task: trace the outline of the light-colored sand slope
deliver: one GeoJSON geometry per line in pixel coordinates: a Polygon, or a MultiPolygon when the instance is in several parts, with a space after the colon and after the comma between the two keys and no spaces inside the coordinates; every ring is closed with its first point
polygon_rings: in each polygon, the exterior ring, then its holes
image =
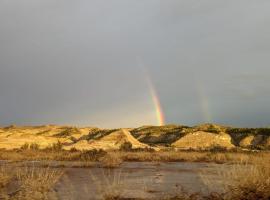
{"type": "Polygon", "coordinates": [[[259,146],[270,147],[270,138],[269,136],[259,135],[249,135],[245,137],[239,142],[239,146],[245,148],[253,147],[255,146],[259,146]]]}
{"type": "Polygon", "coordinates": [[[132,148],[143,148],[150,147],[146,144],[144,144],[135,139],[127,129],[121,129],[113,132],[98,139],[92,139],[88,141],[87,140],[83,140],[76,143],[72,145],[64,147],[67,149],[69,149],[73,147],[80,150],[85,149],[95,149],[114,150],[119,149],[123,143],[124,144],[125,142],[129,142],[132,144],[132,148]]]}
{"type": "Polygon", "coordinates": [[[27,143],[30,144],[38,144],[40,148],[45,148],[55,143],[60,142],[64,144],[68,144],[73,143],[74,138],[79,138],[85,135],[89,134],[92,128],[80,128],[65,126],[45,125],[47,126],[43,126],[29,127],[28,126],[20,127],[13,126],[0,129],[0,148],[11,149],[23,147],[22,146],[27,143]]]}
{"type": "Polygon", "coordinates": [[[201,131],[195,131],[197,132],[189,133],[172,144],[173,147],[184,149],[205,149],[218,146],[218,147],[222,147],[228,149],[235,147],[232,143],[232,139],[231,138],[228,134],[224,133],[213,133],[201,131]]]}
{"type": "Polygon", "coordinates": [[[119,149],[122,144],[126,142],[130,142],[133,148],[159,147],[161,149],[170,146],[182,149],[207,149],[218,146],[229,149],[235,147],[266,150],[270,148],[270,128],[236,128],[218,125],[216,124],[203,124],[192,127],[176,125],[156,126],[145,126],[133,129],[103,129],[88,127],[83,128],[71,126],[43,125],[45,126],[13,126],[2,128],[0,126],[0,148],[11,149],[22,147],[26,143],[30,144],[34,143],[38,144],[40,148],[45,148],[59,142],[62,143],[64,149],[69,149],[73,148],[80,149],[115,149],[119,149]]]}

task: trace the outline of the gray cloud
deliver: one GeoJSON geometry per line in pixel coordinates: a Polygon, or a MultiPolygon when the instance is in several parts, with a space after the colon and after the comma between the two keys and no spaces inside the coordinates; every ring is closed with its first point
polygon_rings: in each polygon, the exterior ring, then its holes
{"type": "Polygon", "coordinates": [[[190,0],[168,0],[132,1],[120,0],[109,1],[101,0],[80,0],[76,1],[66,0],[41,0],[11,1],[5,0],[0,3],[0,123],[4,125],[12,123],[21,124],[72,123],[82,125],[115,126],[136,126],[144,122],[146,124],[157,123],[145,76],[138,65],[137,57],[140,57],[148,71],[159,95],[168,123],[193,124],[207,122],[206,111],[213,122],[241,126],[262,126],[270,124],[269,91],[270,70],[269,66],[270,42],[270,16],[269,12],[270,4],[269,0],[208,0],[204,1],[190,0]]]}

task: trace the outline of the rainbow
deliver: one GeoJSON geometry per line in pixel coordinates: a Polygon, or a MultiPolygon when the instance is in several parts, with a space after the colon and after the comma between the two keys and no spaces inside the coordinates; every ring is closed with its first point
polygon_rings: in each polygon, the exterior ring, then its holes
{"type": "Polygon", "coordinates": [[[157,122],[159,126],[161,126],[165,125],[165,118],[162,108],[161,104],[156,91],[149,76],[148,75],[146,79],[148,84],[148,85],[151,95],[155,110],[157,122]]]}
{"type": "Polygon", "coordinates": [[[206,94],[205,89],[202,83],[198,83],[197,86],[198,96],[200,104],[203,120],[203,121],[208,123],[212,122],[212,118],[209,106],[209,100],[207,95],[206,94]]]}
{"type": "Polygon", "coordinates": [[[157,123],[160,127],[161,126],[165,125],[165,115],[164,115],[162,107],[158,96],[155,88],[149,75],[147,70],[144,66],[141,58],[139,57],[137,57],[137,62],[139,66],[143,72],[144,75],[150,92],[151,97],[154,107],[157,123]]]}

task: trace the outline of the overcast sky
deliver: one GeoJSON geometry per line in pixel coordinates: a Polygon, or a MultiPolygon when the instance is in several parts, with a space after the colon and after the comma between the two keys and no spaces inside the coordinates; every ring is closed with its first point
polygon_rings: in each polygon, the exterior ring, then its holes
{"type": "Polygon", "coordinates": [[[68,124],[85,126],[114,127],[132,127],[149,124],[157,124],[155,109],[147,83],[147,77],[140,64],[146,69],[159,97],[165,115],[166,123],[173,123],[191,125],[208,122],[239,126],[268,126],[270,122],[270,0],[264,0],[75,0],[0,0],[0,125],[17,124],[68,124]]]}

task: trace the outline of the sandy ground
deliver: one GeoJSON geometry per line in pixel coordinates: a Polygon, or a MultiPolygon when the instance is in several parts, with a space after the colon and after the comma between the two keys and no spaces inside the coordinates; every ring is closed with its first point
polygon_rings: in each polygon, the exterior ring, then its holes
{"type": "MultiPolygon", "coordinates": [[[[196,162],[169,162],[165,163],[145,162],[124,162],[120,167],[112,169],[106,168],[102,168],[99,163],[89,163],[88,167],[80,167],[81,163],[75,162],[50,162],[51,167],[62,167],[65,173],[56,184],[53,189],[60,200],[95,200],[102,199],[103,194],[116,195],[127,198],[134,198],[157,199],[164,197],[178,194],[182,192],[181,188],[188,192],[194,193],[199,192],[206,194],[213,192],[222,192],[220,185],[222,178],[219,173],[220,169],[225,170],[230,169],[234,165],[226,164],[220,164],[196,162]],[[209,187],[208,181],[212,183],[209,187]]],[[[25,167],[26,166],[44,167],[44,162],[35,161],[33,162],[27,161],[25,162],[19,162],[17,166],[25,167]]],[[[9,192],[12,193],[18,188],[15,183],[12,183],[9,188],[9,192]]],[[[8,163],[5,161],[0,161],[0,165],[8,163]]]]}
{"type": "MultiPolygon", "coordinates": [[[[217,186],[219,181],[221,181],[219,176],[215,173],[221,166],[220,164],[198,163],[158,163],[136,162],[128,162],[130,163],[125,163],[119,168],[114,169],[98,168],[67,168],[65,174],[57,184],[55,187],[59,199],[68,199],[72,200],[78,199],[82,200],[97,199],[102,199],[102,194],[119,194],[124,197],[131,198],[147,198],[156,199],[163,196],[175,194],[181,192],[181,185],[186,191],[193,192],[199,192],[206,193],[218,191],[221,189],[217,187],[208,188],[200,174],[203,172],[207,177],[207,179],[213,182],[217,186]]],[[[224,170],[232,166],[229,165],[221,165],[224,170]]]]}

